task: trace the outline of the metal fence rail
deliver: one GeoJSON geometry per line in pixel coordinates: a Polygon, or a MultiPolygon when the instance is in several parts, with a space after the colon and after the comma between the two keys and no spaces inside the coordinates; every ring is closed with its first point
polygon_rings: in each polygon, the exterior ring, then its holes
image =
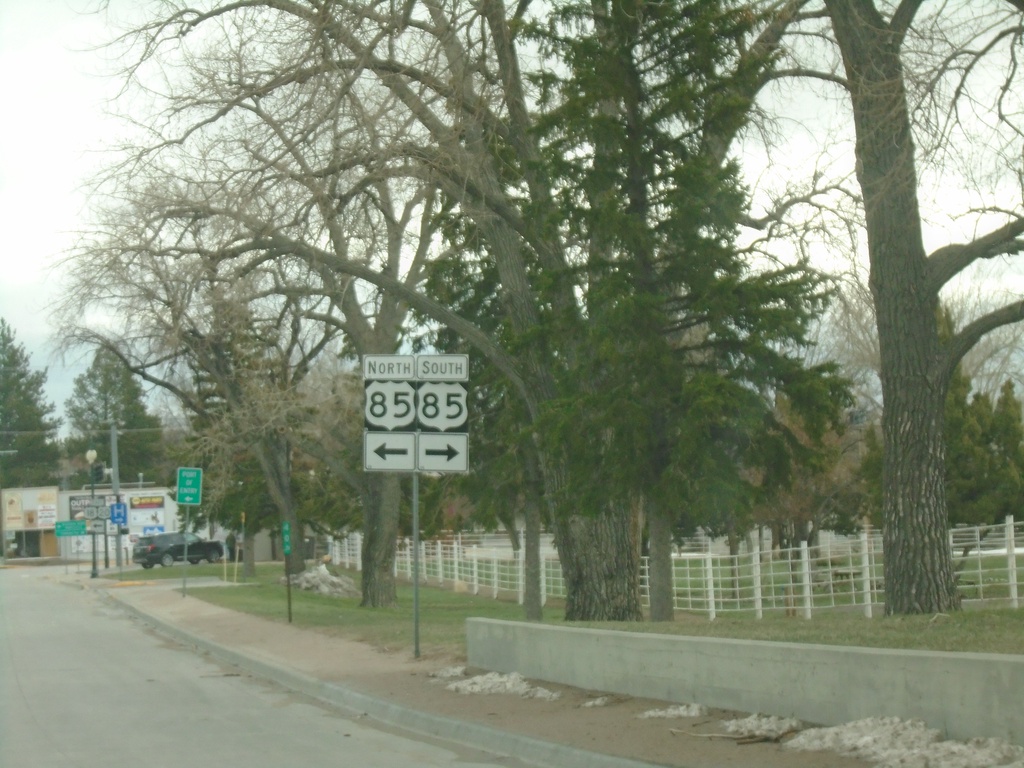
{"type": "MultiPolygon", "coordinates": [[[[821,545],[785,549],[761,548],[754,536],[743,553],[734,556],[714,551],[708,539],[700,539],[699,551],[681,551],[673,556],[674,604],[677,609],[706,613],[711,619],[719,612],[748,611],[759,619],[766,612],[779,612],[811,618],[815,611],[842,608],[859,610],[868,618],[884,600],[884,555],[881,535],[864,533],[856,537],[826,537],[821,545]]],[[[491,597],[512,596],[523,602],[525,572],[522,550],[513,550],[507,539],[461,534],[447,539],[420,542],[420,582],[491,597]]],[[[953,529],[948,532],[959,592],[965,603],[981,603],[1019,607],[1018,555],[1024,556],[1024,523],[1015,523],[1012,516],[1000,525],[953,529]]],[[[541,547],[541,600],[565,597],[565,586],[557,553],[551,546],[541,547]]],[[[331,541],[331,561],[344,567],[362,570],[360,533],[331,541]]],[[[400,540],[395,563],[395,576],[412,581],[413,559],[410,541],[400,540]]],[[[640,578],[642,603],[649,607],[648,560],[642,558],[640,578]]]]}

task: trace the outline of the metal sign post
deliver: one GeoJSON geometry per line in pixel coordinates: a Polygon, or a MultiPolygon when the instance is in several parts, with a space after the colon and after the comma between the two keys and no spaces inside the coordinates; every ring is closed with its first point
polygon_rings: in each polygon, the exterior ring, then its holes
{"type": "Polygon", "coordinates": [[[182,593],[183,599],[187,594],[187,571],[188,563],[188,544],[187,533],[189,528],[190,514],[190,507],[186,507],[185,527],[182,533],[183,548],[182,571],[182,593]]]}
{"type": "Polygon", "coordinates": [[[68,574],[68,547],[67,545],[68,537],[79,536],[85,536],[87,527],[86,520],[81,520],[59,521],[55,522],[55,534],[61,541],[62,559],[64,559],[65,569],[65,573],[68,574]]]}
{"type": "Polygon", "coordinates": [[[292,624],[292,602],[291,575],[288,571],[288,561],[287,556],[291,554],[292,550],[291,541],[291,530],[289,521],[283,521],[281,525],[282,546],[285,557],[284,563],[287,592],[287,602],[288,622],[292,624]]]}
{"type": "Polygon", "coordinates": [[[202,481],[203,471],[199,468],[180,467],[177,473],[178,482],[176,490],[176,504],[186,506],[185,528],[183,532],[183,543],[184,547],[182,564],[183,570],[182,593],[183,599],[186,595],[186,590],[188,558],[188,542],[186,534],[188,533],[190,517],[190,511],[188,507],[200,505],[202,494],[202,481]]]}
{"type": "Polygon", "coordinates": [[[407,471],[412,473],[413,584],[414,656],[419,658],[419,471],[439,473],[468,471],[468,434],[465,430],[468,420],[468,355],[425,354],[421,355],[363,355],[363,371],[365,395],[364,426],[364,471],[407,471]]]}
{"type": "Polygon", "coordinates": [[[420,472],[413,472],[413,651],[418,659],[420,656],[420,472]]]}

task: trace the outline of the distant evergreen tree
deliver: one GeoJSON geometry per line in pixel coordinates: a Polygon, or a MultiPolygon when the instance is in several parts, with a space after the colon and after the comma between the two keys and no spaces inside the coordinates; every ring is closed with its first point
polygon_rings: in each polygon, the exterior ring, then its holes
{"type": "Polygon", "coordinates": [[[118,428],[118,460],[120,480],[126,483],[135,481],[139,475],[155,480],[162,468],[163,448],[162,426],[159,418],[149,413],[146,407],[142,388],[135,376],[108,350],[98,349],[88,370],[75,378],[72,396],[64,404],[72,435],[64,442],[67,453],[70,458],[82,457],[89,448],[96,448],[99,459],[111,467],[110,429],[112,424],[118,428]]]}
{"type": "MultiPolygon", "coordinates": [[[[996,404],[985,393],[971,393],[971,381],[959,368],[952,377],[945,408],[946,472],[946,488],[949,525],[985,525],[1001,523],[1008,514],[1019,515],[1024,503],[1024,428],[1021,405],[1010,381],[1003,385],[996,404]]],[[[881,524],[881,441],[870,431],[861,468],[869,514],[876,524],[881,524]]]]}
{"type": "Polygon", "coordinates": [[[1016,396],[1013,383],[1007,380],[1001,389],[993,414],[990,441],[998,470],[994,473],[992,516],[993,522],[1001,522],[1009,513],[1022,517],[1024,508],[1024,422],[1021,402],[1016,396]]]}
{"type": "Polygon", "coordinates": [[[1009,381],[1005,384],[995,405],[987,394],[979,393],[970,396],[970,380],[959,370],[954,376],[946,405],[947,464],[946,471],[947,502],[950,524],[984,525],[1003,522],[1007,514],[1020,513],[1022,499],[1021,473],[1024,468],[1024,451],[1020,404],[1009,381]]]}
{"type": "Polygon", "coordinates": [[[33,371],[23,345],[16,343],[14,332],[4,320],[0,317],[0,451],[17,451],[17,454],[0,456],[0,482],[5,488],[56,485],[59,474],[59,450],[56,440],[56,431],[60,423],[54,416],[54,406],[43,399],[47,371],[33,371]]]}

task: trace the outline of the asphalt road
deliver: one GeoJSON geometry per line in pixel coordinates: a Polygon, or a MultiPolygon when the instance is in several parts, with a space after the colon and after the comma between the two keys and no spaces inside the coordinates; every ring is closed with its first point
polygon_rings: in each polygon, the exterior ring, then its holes
{"type": "Polygon", "coordinates": [[[272,768],[331,765],[359,768],[514,766],[522,764],[508,758],[426,741],[375,727],[260,680],[243,675],[157,636],[96,590],[75,588],[59,583],[51,568],[0,568],[0,766],[34,768],[105,768],[134,765],[157,768],[195,764],[272,768]]]}

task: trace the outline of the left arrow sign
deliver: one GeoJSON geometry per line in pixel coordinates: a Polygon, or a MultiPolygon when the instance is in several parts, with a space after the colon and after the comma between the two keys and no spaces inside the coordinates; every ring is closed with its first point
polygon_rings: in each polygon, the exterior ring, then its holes
{"type": "Polygon", "coordinates": [[[364,435],[364,469],[368,471],[411,471],[415,469],[416,461],[416,433],[405,433],[401,432],[385,433],[366,431],[364,435]]]}
{"type": "Polygon", "coordinates": [[[388,448],[386,443],[382,443],[374,452],[382,459],[387,460],[388,455],[404,455],[410,452],[405,448],[388,448]]]}

